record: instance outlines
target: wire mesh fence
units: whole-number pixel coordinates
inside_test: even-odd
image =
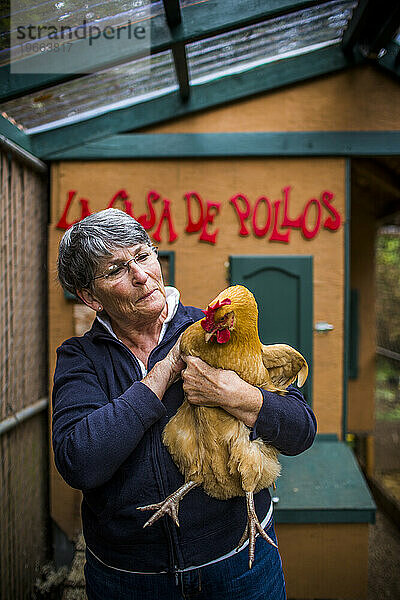
[[[377,349],[376,372],[376,391],[375,462],[376,473],[383,483],[390,486],[394,495],[400,500],[400,226],[394,225],[381,228],[377,237],[376,268],[377,310]]]
[[[46,237],[47,215],[46,182],[37,174],[15,160],[5,152],[0,152],[0,333],[0,425],[12,424],[0,430],[0,596],[2,600],[23,600],[28,598],[39,566],[45,558],[47,550],[48,498],[48,430],[46,410],[19,423],[13,417],[45,396],[47,392],[46,343]]]
[[[376,267],[377,309],[377,377],[376,400],[376,416],[378,420],[400,420],[400,226],[382,227],[377,236]]]

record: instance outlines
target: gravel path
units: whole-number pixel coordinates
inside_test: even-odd
[[[382,512],[378,510],[376,516],[376,525],[370,526],[369,545],[369,573],[368,600],[400,600],[400,531]]]

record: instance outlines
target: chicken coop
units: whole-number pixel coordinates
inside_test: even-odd
[[[3,261],[5,320],[12,307],[17,336],[19,322],[35,322],[35,343],[20,334],[32,370],[44,362],[48,367],[48,394],[27,379],[17,402],[3,395],[0,431],[3,453],[8,449],[21,419],[33,419],[25,408],[40,401],[36,415],[48,408],[56,356],[54,351],[67,338],[85,333],[95,316],[93,311],[63,292],[56,279],[57,246],[66,228],[88,215],[111,206],[124,210],[141,222],[159,249],[165,281],[179,289],[183,303],[203,308],[227,285],[240,283],[252,290],[258,302],[260,336],[263,343],[286,342],[301,351],[311,367],[304,394],[318,418],[318,436],[312,448],[298,457],[282,457],[283,473],[273,494],[275,516],[289,598],[364,599],[367,594],[368,531],[375,518],[375,505],[348,439],[350,433],[366,445],[365,471],[373,469],[374,394],[376,341],[375,334],[374,256],[376,227],[400,208],[400,37],[400,11],[397,2],[379,3],[374,0],[287,1],[209,0],[146,0],[130,3],[59,2],[47,8],[31,3],[8,26],[16,45],[5,43],[0,51],[0,138],[3,155],[20,166],[20,180],[2,169],[3,214],[1,235],[9,250]],[[49,545],[60,559],[67,556],[80,530],[80,492],[68,487],[57,473],[49,451],[49,505],[52,533]],[[21,487],[0,513],[2,537],[0,590],[6,599],[15,573],[5,552],[15,547],[10,531],[17,517],[11,501],[24,501]],[[30,287],[26,275],[47,251],[35,279],[47,273],[48,300]],[[13,347],[4,350],[2,372],[6,381]],[[23,170],[41,172],[39,184],[22,179]],[[21,293],[13,300],[21,267],[25,277]],[[33,242],[23,241],[37,221]],[[26,304],[41,303],[35,314],[26,310]],[[20,386],[15,364],[11,381]],[[24,560],[22,549],[15,554],[20,562]],[[47,445],[37,450],[47,456]],[[31,527],[28,514],[24,526]]]

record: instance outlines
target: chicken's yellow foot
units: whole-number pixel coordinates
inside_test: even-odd
[[[143,527],[151,526],[153,523],[166,514],[169,514],[177,526],[179,527],[178,512],[180,500],[192,489],[200,484],[193,481],[188,481],[177,490],[170,495],[163,501],[158,503],[145,506],[137,507],[137,509],[142,511],[149,510],[157,510],[148,520]]]
[[[269,543],[276,548],[278,547],[275,543],[267,534],[263,529],[255,512],[253,492],[246,492],[247,520],[247,525],[236,549],[239,550],[246,540],[249,540],[249,569],[251,569],[254,560],[256,536],[256,531]]]

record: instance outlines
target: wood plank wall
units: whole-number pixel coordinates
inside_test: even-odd
[[[47,197],[46,180],[14,160],[6,153],[0,153],[0,329],[1,333],[0,354],[0,421],[7,419],[23,408],[28,407],[47,395],[46,316],[46,245]],[[46,413],[42,412],[0,435],[0,597],[4,600],[11,600],[28,598],[38,570],[48,551],[48,430]]]

